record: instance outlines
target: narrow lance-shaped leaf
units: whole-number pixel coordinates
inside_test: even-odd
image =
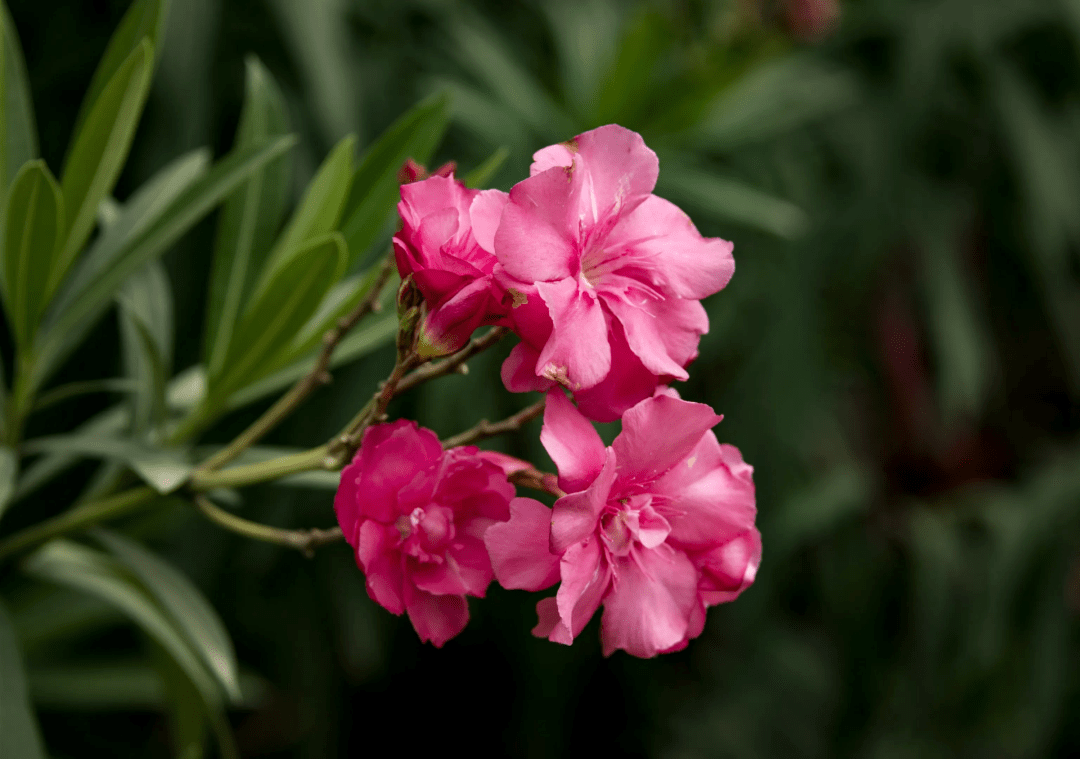
[[[239,701],[240,691],[235,651],[227,631],[215,610],[197,587],[182,573],[161,557],[141,545],[114,532],[98,529],[92,535],[138,577],[184,632],[207,667],[215,676],[231,699]]]
[[[57,264],[56,259],[64,229],[64,207],[59,188],[42,160],[28,162],[20,171],[7,197],[3,257],[4,302],[17,344],[24,350],[30,346],[45,305],[46,292],[51,271]]]
[[[125,240],[111,257],[111,265],[87,278],[86,284],[64,309],[55,309],[46,326],[47,334],[43,341],[35,379],[40,384],[81,339],[107,308],[126,277],[150,260],[161,255],[230,192],[254,171],[286,150],[295,142],[293,138],[287,136],[263,145],[235,151],[221,160],[206,175],[187,187],[138,232]]]
[[[234,391],[272,372],[283,364],[289,342],[312,316],[327,293],[343,272],[346,256],[345,244],[340,234],[332,233],[296,249],[292,256],[277,269],[274,275],[257,293],[238,325],[236,345],[244,348],[227,366],[225,375],[217,381],[211,376],[209,397],[212,406],[220,404]]]
[[[117,70],[92,107],[79,131],[75,133],[64,169],[61,182],[68,219],[68,231],[57,265],[53,271],[47,295],[51,297],[71,266],[93,228],[99,203],[112,190],[126,159],[148,92],[152,73],[153,45],[145,38]]]
[[[510,152],[506,146],[500,146],[486,160],[464,176],[463,180],[468,188],[484,188],[502,167],[508,157]]]
[[[187,676],[200,695],[210,715],[222,715],[223,703],[218,686],[188,642],[183,631],[164,610],[135,574],[117,560],[99,551],[65,540],[53,540],[22,562],[22,569],[31,576],[92,594],[120,609],[166,651]]]
[[[449,99],[444,93],[421,102],[391,125],[364,154],[354,176],[350,193],[345,205],[341,227],[350,256],[349,269],[371,248],[386,227],[399,198],[398,172],[409,157],[420,163],[427,163],[441,140],[449,122]]]
[[[61,454],[115,460],[127,465],[149,485],[162,494],[173,492],[185,482],[193,467],[181,451],[161,449],[141,444],[133,440],[83,433],[66,434],[29,439],[23,445],[23,452],[31,453]]]
[[[5,4],[0,1],[0,22],[2,26],[0,62],[2,73],[0,77],[0,188],[6,189],[22,166],[28,161],[37,157],[37,135],[25,64],[17,33]]]
[[[0,602],[0,756],[24,759],[44,759],[45,755],[38,726],[30,703],[19,646],[5,606]]]
[[[311,240],[336,230],[353,177],[352,172],[353,158],[355,151],[355,137],[350,135],[342,139],[328,155],[312,180],[298,206],[273,247],[256,288],[256,294],[252,297],[258,297],[258,291],[275,275],[276,271],[285,261],[291,259],[294,250]]]
[[[77,133],[90,112],[112,78],[145,37],[149,40],[157,51],[161,51],[163,35],[169,4],[167,0],[136,0],[130,6],[113,34],[93,76],[80,108],[73,131]]]
[[[205,330],[206,338],[205,361],[217,373],[225,359],[239,313],[262,268],[283,215],[288,193],[291,162],[286,153],[256,172],[227,199],[219,217],[208,300]],[[256,145],[268,139],[286,134],[289,126],[283,97],[270,74],[253,55],[247,58],[246,95],[233,148]]]
[[[15,492],[15,487],[18,470],[18,456],[12,448],[5,446],[0,448],[0,519]]]
[[[170,376],[173,340],[173,316],[172,293],[165,270],[160,261],[151,261],[141,270],[130,276],[117,298],[119,313],[125,371],[136,383],[138,389],[133,397],[134,409],[134,428],[139,431],[147,430],[151,424],[164,422],[165,409],[165,385]]]

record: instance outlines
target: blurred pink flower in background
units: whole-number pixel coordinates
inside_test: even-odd
[[[658,159],[638,134],[615,124],[585,132],[567,143],[550,146],[535,153],[530,177],[512,187],[492,242],[499,263],[494,276],[510,295],[512,327],[522,339],[503,365],[503,380],[510,391],[545,390],[559,383],[571,391],[584,415],[599,421],[612,421],[634,404],[651,395],[658,384],[687,377],[685,366],[696,357],[699,338],[708,328],[708,318],[699,300],[724,288],[734,271],[731,242],[701,236],[685,213],[671,203],[652,194],[658,174]]]
[[[838,0],[786,0],[784,11],[784,23],[790,33],[797,38],[807,41],[814,41],[822,39],[834,30],[839,19],[840,13],[840,6]]]
[[[551,509],[530,498],[514,498],[509,522],[491,526],[485,538],[497,578],[504,587],[537,591],[562,580],[556,596],[539,601],[536,635],[570,645],[602,603],[601,637],[605,656],[620,648],[641,658],[680,649],[703,630],[706,607],[735,599],[754,579],[761,556],[761,539],[754,524],[756,512],[752,470],[734,446],[719,444],[710,428],[721,420],[707,405],[683,401],[669,389],[637,404],[624,414],[622,431],[606,449],[595,429],[558,389],[549,393],[541,440],[558,467],[560,487],[566,492]]]
[[[403,279],[410,275],[425,300],[427,312],[420,336],[419,353],[424,356],[444,355],[460,349],[478,326],[499,322],[506,314],[492,285],[492,273],[496,263],[492,248],[492,237],[507,196],[496,190],[479,191],[468,189],[451,175],[436,176],[402,185],[399,212],[403,227],[392,239],[399,274]]]
[[[420,638],[440,647],[464,628],[468,620],[467,595],[483,597],[494,574],[482,539],[489,526],[509,517],[509,504],[515,489],[507,480],[508,470],[526,465],[502,454],[488,454],[470,446],[444,451],[436,435],[406,419],[367,428],[355,459],[344,469],[334,503],[338,521],[365,574],[367,590],[372,599],[394,614],[407,613]]]

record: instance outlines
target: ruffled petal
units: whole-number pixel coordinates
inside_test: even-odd
[[[411,589],[406,604],[409,618],[422,642],[429,641],[439,649],[448,641],[461,632],[467,624],[469,616],[467,602],[462,595],[433,595],[417,589]]]
[[[605,447],[595,428],[573,405],[559,388],[548,392],[540,440],[558,469],[560,487],[569,493],[584,490],[599,474],[605,459]]]
[[[552,632],[552,640],[568,644],[581,632],[598,608],[611,582],[611,572],[606,561],[602,560],[599,541],[594,538],[571,546],[563,556],[560,563],[562,581],[556,595],[556,600],[561,622]]]
[[[522,181],[513,187],[494,238],[495,253],[499,262],[512,277],[527,283],[561,279],[573,275],[577,257],[575,247],[576,232],[569,224],[571,170],[561,168],[554,168]]]
[[[536,367],[537,374],[565,385],[574,391],[594,386],[605,377],[611,367],[611,358],[607,325],[602,309],[593,292],[582,290],[575,279],[564,279],[553,283],[542,282],[537,284],[539,294],[547,305],[553,328],[551,335],[541,351]]]
[[[622,431],[613,442],[623,478],[637,482],[650,482],[689,456],[707,431],[722,419],[708,405],[677,400],[664,395],[649,398],[637,404],[624,414]]]
[[[472,202],[469,211],[474,238],[482,249],[493,255],[495,250],[494,243],[495,235],[499,225],[503,211],[509,200],[509,194],[498,190],[485,190],[478,193]]]
[[[536,591],[552,586],[559,578],[559,556],[549,551],[552,510],[534,499],[519,497],[510,502],[510,521],[493,524],[485,534],[484,539],[496,577],[503,588]]]
[[[611,368],[606,377],[596,386],[576,392],[574,397],[580,412],[588,418],[598,422],[609,422],[618,420],[625,411],[644,399],[652,396],[659,378],[643,366],[641,361],[630,349],[624,336],[621,325],[614,321],[610,335],[612,355]]]
[[[555,382],[547,378],[537,376],[535,369],[540,353],[525,342],[521,342],[513,348],[501,367],[501,378],[506,389],[511,392],[545,391],[554,386]]]
[[[404,610],[404,575],[400,553],[397,547],[399,536],[395,528],[367,519],[360,526],[358,532],[357,560],[365,575],[366,588],[370,597],[393,614],[401,614]]]
[[[654,315],[644,308],[620,297],[605,297],[605,304],[622,325],[630,349],[641,361],[645,368],[655,375],[664,375],[681,380],[687,379],[688,375],[682,365],[674,360],[669,353],[668,343]]]
[[[575,544],[589,539],[596,529],[600,515],[607,501],[616,477],[616,456],[610,448],[606,450],[605,462],[599,474],[586,490],[568,494],[558,499],[554,505],[551,526],[551,551],[560,555]]]
[[[386,523],[392,522],[398,514],[397,506],[400,492],[412,481],[418,472],[438,460],[442,455],[442,448],[436,435],[428,429],[419,429],[415,422],[400,420],[388,424],[374,425],[366,430],[354,462],[358,462],[360,472],[358,487],[363,496],[358,503],[360,516]]]
[[[754,582],[760,564],[762,552],[761,536],[757,528],[753,528],[706,554],[694,558],[701,570],[700,592],[705,604],[712,605],[732,601]]]

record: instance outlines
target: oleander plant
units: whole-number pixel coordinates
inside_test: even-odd
[[[783,758],[1064,757],[1080,752],[1080,128],[1080,6],[1070,0],[327,0],[127,0],[0,3],[0,757],[304,758],[447,751],[452,735],[475,755]]]

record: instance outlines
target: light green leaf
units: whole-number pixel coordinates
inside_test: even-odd
[[[36,380],[42,382],[105,311],[126,278],[148,261],[161,255],[197,222],[254,171],[289,148],[295,142],[291,137],[278,139],[260,146],[233,151],[197,181],[187,186],[177,197],[136,232],[122,242],[110,257],[110,266],[87,276],[84,286],[61,308],[54,309],[46,325],[48,333],[42,342]]]
[[[288,194],[291,162],[285,153],[255,173],[227,199],[219,217],[208,301],[205,331],[206,338],[205,359],[213,373],[218,373],[227,354],[236,321],[265,261],[283,214]],[[245,99],[233,148],[250,146],[288,133],[289,125],[284,100],[271,75],[253,55],[246,59],[246,84]]]
[[[338,346],[331,359],[331,367],[335,367],[355,360],[391,342],[397,331],[398,323],[396,314],[390,309],[367,319],[350,333]],[[296,362],[248,385],[229,396],[226,406],[227,410],[237,409],[275,393],[291,385],[311,371],[316,360],[313,356],[301,361]]]
[[[510,152],[506,146],[500,146],[482,163],[464,176],[464,182],[468,188],[484,188],[503,166]]]
[[[15,487],[18,470],[18,456],[11,447],[0,447],[0,519],[15,492]]]
[[[33,409],[38,411],[66,400],[89,394],[102,393],[130,393],[139,390],[136,382],[126,378],[104,378],[106,379],[78,381],[55,387],[39,395]]]
[[[344,209],[340,228],[346,242],[349,254],[349,269],[367,253],[387,227],[399,197],[398,173],[409,157],[422,164],[430,160],[449,123],[449,98],[444,94],[439,94],[423,101],[397,120],[367,149],[357,168]]]
[[[342,139],[326,158],[309,185],[301,201],[271,251],[252,298],[260,298],[264,289],[286,260],[290,260],[295,250],[311,240],[336,230],[353,179],[352,170],[356,139],[351,135]]]
[[[692,206],[716,218],[735,222],[770,233],[785,239],[794,239],[805,233],[809,224],[806,214],[794,204],[732,179],[681,166],[673,166],[669,160],[667,174],[662,174],[658,194]]]
[[[231,393],[281,367],[290,342],[315,312],[332,285],[341,277],[347,256],[344,242],[340,234],[333,233],[314,240],[295,250],[259,291],[240,321],[236,334],[237,354],[227,363],[226,374],[219,378],[209,377],[209,398],[212,405],[222,404]]]
[[[236,657],[232,642],[216,611],[198,588],[182,573],[162,558],[139,544],[111,531],[98,529],[91,534],[137,576],[186,635],[189,642],[232,700],[239,701],[240,693]]]
[[[184,632],[166,612],[134,573],[114,558],[93,549],[65,540],[53,540],[22,561],[21,568],[32,577],[83,591],[100,598],[121,610],[162,647],[183,671],[197,690],[209,715],[221,715],[223,708],[221,693],[216,682],[186,639]]]
[[[73,132],[77,133],[110,82],[129,57],[140,45],[144,38],[148,39],[156,51],[160,52],[168,6],[168,0],[136,0],[130,6],[113,34],[93,76],[80,108]]]
[[[64,205],[59,188],[43,161],[37,160],[28,163],[20,170],[7,196],[5,215],[3,258],[4,301],[17,344],[24,350],[29,349],[48,298],[47,289],[51,272],[57,264],[57,255],[64,232]]]
[[[6,189],[13,180],[18,170],[27,162],[37,157],[37,135],[25,64],[17,33],[5,4],[0,1],[0,22],[3,28],[0,37],[0,66],[2,70],[0,77],[0,188]]]
[[[0,602],[0,756],[24,759],[42,759],[46,756],[37,724],[29,699],[20,649],[5,607]]]
[[[116,460],[128,465],[149,485],[163,495],[172,492],[185,483],[193,467],[180,451],[155,448],[143,445],[133,440],[83,434],[71,434],[35,438],[24,442],[23,452],[75,455]]]
[[[133,419],[134,429],[145,432],[153,424],[159,425],[164,422],[166,383],[171,375],[173,343],[173,314],[172,293],[165,270],[159,261],[152,261],[130,277],[117,297],[119,312],[124,364],[126,373],[136,384],[137,390],[133,397],[134,405]]]
[[[74,135],[62,175],[61,184],[69,229],[57,265],[52,273],[47,295],[51,297],[73,263],[93,228],[99,204],[111,191],[125,162],[149,89],[152,71],[153,45],[144,39],[117,70],[92,107],[81,127]]]

